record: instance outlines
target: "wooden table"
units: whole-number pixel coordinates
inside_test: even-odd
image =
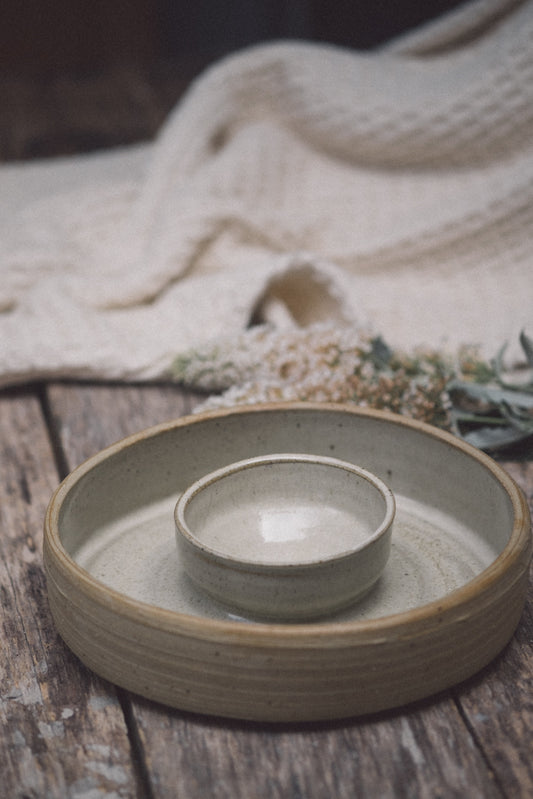
[[[0,668],[0,796],[12,799],[67,797],[82,799],[130,797],[193,799],[276,799],[424,797],[483,799],[533,797],[532,592],[518,632],[499,659],[467,683],[430,700],[401,710],[344,722],[291,726],[261,725],[196,716],[162,707],[118,689],[90,673],[68,650],[57,635],[49,613],[42,563],[42,526],[46,505],[59,480],[81,461],[122,436],[189,412],[196,398],[172,386],[120,386],[57,383],[0,391],[0,578],[2,630]],[[0,157],[7,159],[52,155],[133,141],[152,136],[184,87],[183,69],[141,75],[124,70],[96,79],[43,81],[28,85],[18,78],[0,81],[1,118]],[[533,501],[533,454],[531,444],[502,463]]]
[[[478,799],[533,797],[533,704],[532,685],[533,591],[515,637],[500,657],[482,673],[462,685],[432,699],[400,710],[343,722],[289,726],[263,725],[197,716],[162,707],[117,688],[89,672],[61,642],[49,614],[42,563],[42,525],[45,508],[58,480],[85,458],[124,435],[189,412],[196,398],[174,386],[120,386],[65,383],[33,386],[0,392],[0,589],[2,593],[2,640],[0,712],[0,784],[5,797],[65,797],[92,799],[99,797],[227,797],[236,798],[315,797],[465,797]],[[526,452],[502,463],[533,500],[533,461]]]

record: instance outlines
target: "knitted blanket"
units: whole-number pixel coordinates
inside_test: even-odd
[[[419,345],[454,349],[462,344],[479,345],[483,354],[493,355],[505,341],[516,342],[522,328],[533,332],[533,3],[507,0],[478,0],[373,52],[361,53],[322,44],[284,42],[257,46],[226,58],[198,78],[152,144],[95,155],[0,168],[0,385],[53,376],[151,380],[165,375],[177,354],[222,338],[238,341],[251,322],[264,322],[279,330],[329,324],[378,333],[394,346],[406,349]]]

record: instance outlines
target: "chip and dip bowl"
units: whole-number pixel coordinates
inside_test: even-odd
[[[477,673],[503,650],[518,624],[525,604],[532,548],[530,517],[526,498],[508,474],[490,457],[445,431],[386,412],[322,403],[276,403],[205,412],[165,422],[120,440],[75,468],[54,492],[47,509],[44,533],[44,558],[50,607],[59,633],[74,653],[94,672],[129,691],[182,710],[250,720],[299,722],[342,718],[393,709],[444,690]],[[272,453],[303,453],[339,459],[363,467],[381,479],[393,492],[396,505],[389,561],[373,587],[344,610],[314,619],[288,622],[250,619],[197,589],[180,559],[173,514],[180,495],[205,475],[248,458],[265,457]]]

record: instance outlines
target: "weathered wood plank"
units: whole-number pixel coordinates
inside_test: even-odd
[[[0,673],[0,792],[7,797],[134,797],[139,793],[127,729],[115,689],[88,672],[66,648],[58,637],[49,614],[42,563],[42,526],[45,507],[59,479],[38,400],[33,395],[21,393],[0,396],[0,582],[2,627]]]
[[[53,384],[48,389],[51,421],[57,433],[60,445],[65,453],[70,469],[108,445],[124,437],[156,424],[189,414],[200,399],[192,393],[188,393],[172,386],[157,387],[133,386],[126,387],[102,385],[94,386]]]
[[[221,797],[334,796],[492,797],[506,796],[505,779],[509,776],[502,743],[495,737],[492,749],[479,744],[469,728],[477,710],[456,705],[451,691],[434,700],[396,714],[332,725],[317,725],[288,729],[203,718],[173,711],[132,696],[132,712],[144,750],[145,766],[155,794],[162,797]],[[52,417],[60,422],[59,435],[68,462],[71,466],[123,435],[189,411],[194,398],[190,395],[183,397],[178,389],[59,386],[49,389]],[[515,741],[511,755],[519,759],[527,756],[528,741]],[[507,653],[501,660],[501,681],[506,681]],[[523,777],[519,769],[512,775],[517,785]],[[517,725],[520,717],[520,707],[514,706]],[[517,641],[517,657],[521,658],[521,643]],[[490,705],[482,711],[490,716]]]
[[[501,795],[451,702],[442,700],[397,714],[389,714],[361,721],[287,728],[227,722],[171,713],[142,700],[135,702],[134,710],[147,755],[148,768],[159,796],[164,797],[253,797],[257,799],[284,799],[288,796],[312,798],[333,797],[348,799],[355,797],[378,797],[382,799],[452,797],[487,798]],[[164,739],[167,743],[164,749],[156,744]],[[182,789],[174,794],[176,784]]]

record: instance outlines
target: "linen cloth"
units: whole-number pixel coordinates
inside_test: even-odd
[[[152,143],[99,154],[0,167],[0,385],[53,376],[149,380],[164,375],[177,354],[223,337],[237,340],[252,319],[279,327],[322,324],[349,325],[379,333],[394,347],[480,345],[482,355],[491,356],[508,340],[510,357],[517,355],[520,330],[533,331],[533,2],[477,0],[374,51],[363,53],[317,43],[281,42],[252,47],[216,63],[195,81]]]

